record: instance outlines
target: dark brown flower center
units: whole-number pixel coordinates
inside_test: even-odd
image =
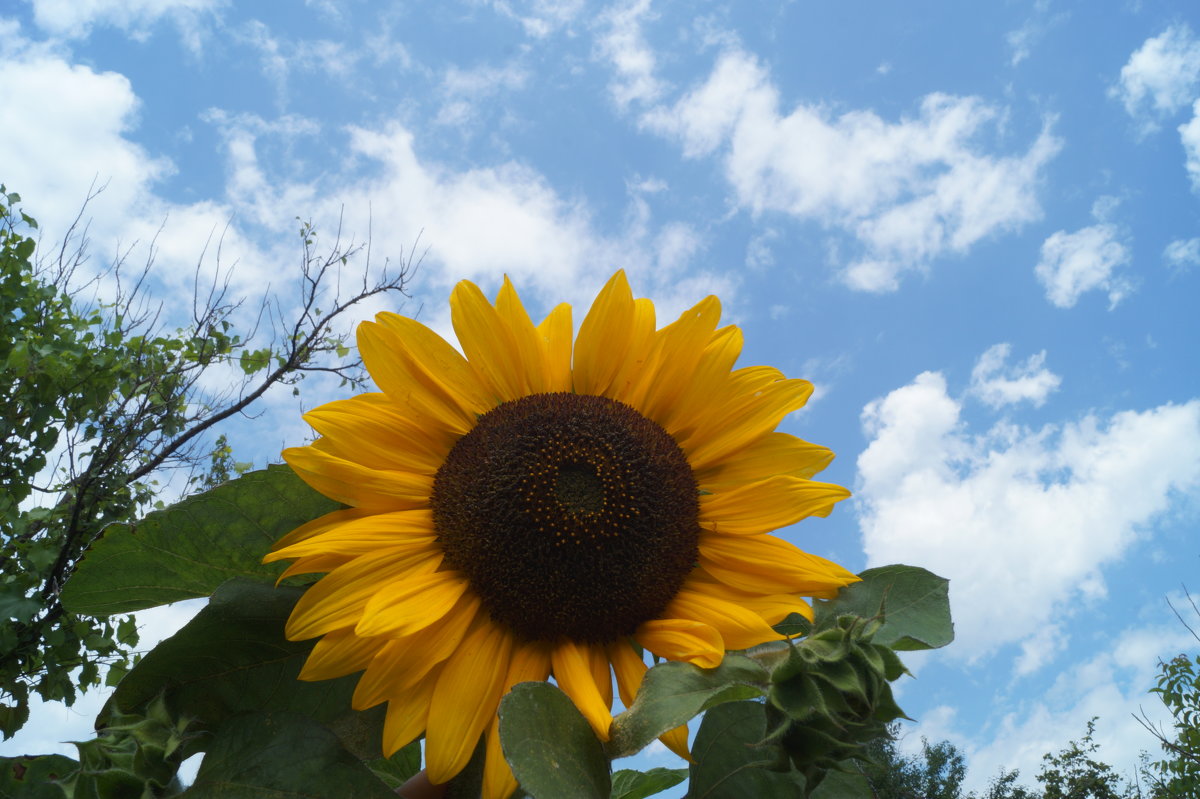
[[[434,523],[447,566],[464,572],[492,618],[526,639],[602,642],[632,634],[641,623],[658,616],[697,562],[698,488],[689,465],[675,440],[658,425],[620,402],[597,396],[557,393],[532,395],[500,405],[480,418],[476,427],[455,444],[436,476],[432,498]]]

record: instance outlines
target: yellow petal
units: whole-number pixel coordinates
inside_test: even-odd
[[[354,507],[382,510],[395,510],[428,506],[433,484],[433,476],[399,471],[388,471],[373,469],[327,454],[314,446],[283,449],[282,457],[303,481],[319,492],[332,499]]]
[[[508,330],[513,340],[518,358],[517,368],[525,375],[528,393],[544,393],[549,392],[543,341],[541,336],[535,328],[509,278],[505,275],[495,303],[495,309],[498,318]]]
[[[332,554],[318,554],[299,558],[280,574],[276,581],[277,586],[286,579],[298,575],[331,572],[349,562],[352,558],[342,555]]]
[[[688,384],[681,387],[681,391],[677,402],[666,411],[662,426],[679,441],[684,441],[698,420],[709,413],[716,398],[729,389],[731,369],[739,356],[743,345],[743,336],[741,330],[735,326],[729,326],[715,332],[703,353]]]
[[[599,646],[590,646],[586,648],[588,655],[593,681],[599,690],[602,702],[611,709],[613,698],[613,679],[608,658],[603,647]]]
[[[552,667],[549,646],[539,642],[527,643],[514,643],[511,660],[501,696],[508,693],[514,685],[529,681],[545,681]],[[503,799],[512,793],[517,783],[502,753],[499,735],[499,716],[492,720],[487,736],[482,795],[483,799]]]
[[[603,395],[625,362],[634,314],[634,302],[624,271],[619,269],[609,280],[598,295],[581,325],[575,346],[573,380],[575,393]]]
[[[446,614],[439,624],[427,627],[410,636],[390,641],[371,662],[357,684],[353,697],[353,707],[360,710],[372,707],[423,679],[455,652],[478,613],[479,599],[469,594]]]
[[[426,767],[429,778],[434,784],[446,783],[466,765],[474,751],[481,735],[495,716],[504,680],[509,669],[512,640],[509,632],[481,616],[475,627],[443,667],[432,697],[426,733]]]
[[[626,395],[616,397],[638,409],[647,417],[661,423],[666,420],[668,411],[676,404],[685,387],[690,385],[699,362],[712,337],[720,318],[721,309],[719,300],[714,296],[709,296],[681,315],[677,321],[659,331],[655,336],[650,356],[632,388]]]
[[[278,548],[264,558],[265,562],[324,554],[344,556],[347,560],[383,548],[424,548],[432,552],[436,545],[436,534],[433,527],[432,512],[427,508],[360,515],[330,527],[290,545]]]
[[[663,611],[665,616],[702,622],[714,627],[720,634],[725,647],[729,649],[746,649],[768,641],[778,640],[784,637],[777,633],[755,612],[732,602],[697,591],[680,590]]]
[[[601,741],[607,741],[612,720],[611,702],[605,703],[591,664],[591,645],[567,640],[562,642],[553,650],[552,657],[553,672],[558,685],[571,699],[589,723]]]
[[[706,571],[724,584],[743,591],[762,594],[793,593],[822,597],[834,596],[842,586],[857,582],[859,578],[838,564],[803,551],[789,542],[771,535],[751,536],[730,536],[702,534],[699,541],[700,562]]]
[[[500,316],[478,287],[468,281],[460,281],[453,290],[450,301],[452,322],[459,341],[468,360],[499,401],[509,401],[530,394],[529,385],[522,364],[521,352],[511,330],[502,322]]]
[[[438,680],[439,672],[434,672],[421,682],[389,700],[383,731],[382,744],[384,757],[389,757],[414,740],[425,730],[429,714],[432,695]]]
[[[825,447],[813,444],[783,432],[772,432],[747,447],[703,469],[696,471],[696,478],[702,490],[713,491],[755,482],[776,475],[785,475],[809,479],[826,467],[834,458],[833,452]]]
[[[542,339],[545,364],[544,372],[546,376],[547,392],[568,392],[572,390],[571,360],[573,331],[572,322],[572,309],[569,304],[563,303],[555,307],[538,327],[537,332]]]
[[[481,799],[506,799],[511,796],[518,786],[518,782],[512,772],[502,752],[499,728],[499,716],[491,721],[486,734],[485,758],[481,790]]]
[[[691,763],[697,762],[690,756],[689,743],[689,731],[687,725],[685,724],[671,730],[658,738],[667,748],[680,757]]]
[[[467,413],[472,414],[484,413],[494,405],[494,400],[466,359],[452,345],[431,329],[413,319],[386,312],[377,315],[376,319],[380,324],[396,333],[413,371],[419,370],[428,385],[436,385]]]
[[[468,588],[468,580],[456,571],[443,571],[417,575],[378,586],[364,608],[356,629],[358,635],[400,637],[410,635],[442,619],[459,601]]]
[[[633,300],[633,313],[629,330],[625,338],[624,356],[610,384],[603,392],[604,396],[624,402],[633,405],[630,395],[634,387],[644,376],[648,368],[656,335],[655,331],[656,319],[653,303],[649,299],[640,298]]]
[[[291,640],[302,640],[356,625],[360,618],[367,602],[381,586],[415,575],[435,570],[442,560],[442,553],[414,552],[407,550],[386,549],[361,556],[337,568],[308,589],[299,599],[292,612],[285,629],[287,637]]]
[[[638,643],[658,656],[671,660],[688,662],[703,668],[714,668],[722,662],[725,649],[724,643],[719,632],[709,624],[687,619],[668,618],[643,622],[634,637]]]
[[[338,457],[375,469],[408,471],[432,475],[440,466],[448,450],[436,445],[416,426],[369,403],[354,403],[351,399],[326,404],[304,415],[305,421],[323,436],[322,440],[325,450]]]
[[[354,634],[352,630],[343,630],[325,635],[314,646],[304,664],[298,678],[307,681],[315,681],[334,678],[365,669],[386,643],[386,639],[363,638]]]
[[[794,523],[806,517],[827,515],[835,503],[850,496],[850,492],[842,486],[786,476],[777,476],[758,482],[700,497],[700,527],[723,534],[748,535],[770,532]]]
[[[333,529],[347,522],[352,521],[374,515],[376,511],[351,508],[327,513],[302,525],[281,538],[274,545],[273,552],[264,557],[263,562],[270,562],[284,558],[274,556],[276,552],[308,538]]]
[[[739,370],[732,375],[734,388],[713,404],[713,410],[701,421],[696,432],[681,444],[693,469],[700,470],[746,447],[773,430],[787,414],[803,407],[812,392],[812,384],[804,380],[782,379],[777,370],[752,367],[748,370]]]
[[[360,354],[373,380],[392,402],[401,408],[403,415],[422,427],[429,426],[436,430],[447,430],[458,436],[465,434],[474,426],[476,415],[470,408],[464,406],[464,397],[442,382],[438,376],[427,372],[405,354],[405,342],[392,327],[364,321],[357,329],[357,340]]]
[[[622,640],[610,644],[607,649],[607,654],[612,666],[622,704],[627,708],[631,706],[637,694],[644,675],[647,670],[647,666],[642,658],[628,641]]]

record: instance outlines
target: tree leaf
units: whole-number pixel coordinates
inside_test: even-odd
[[[261,580],[274,580],[285,566],[281,563],[262,565],[261,560],[277,539],[301,524],[342,506],[309,488],[286,466],[276,465],[246,475],[147,516],[135,525],[111,524],[91,546],[64,587],[61,600],[70,613],[106,616],[209,595],[224,581],[238,576]]]
[[[415,740],[395,753],[389,758],[380,757],[366,762],[371,771],[389,787],[395,789],[401,786],[421,770],[421,740]]]
[[[610,740],[606,748],[612,758],[632,755],[666,732],[686,722],[704,710],[720,703],[764,696],[770,680],[767,671],[753,659],[737,654],[726,654],[721,665],[712,669],[703,669],[687,663],[677,662],[660,663],[647,671],[635,700],[629,708],[614,719]]]
[[[0,799],[63,799],[64,795],[62,788],[50,781],[61,779],[78,770],[80,764],[71,758],[57,754],[36,756],[6,757],[0,758]]]
[[[180,795],[184,799],[260,799],[266,795],[276,799],[344,799],[394,799],[395,795],[370,769],[342,747],[336,736],[323,726],[301,714],[283,712],[242,714],[229,718],[217,729],[191,788]]]
[[[850,614],[869,619],[883,612],[884,622],[872,639],[874,643],[884,645],[896,650],[922,650],[939,648],[950,643],[954,636],[948,597],[948,581],[922,568],[903,565],[893,565],[866,570],[860,574],[862,581],[843,588],[835,600],[816,603],[816,628],[821,629],[831,626],[838,616]]]
[[[750,797],[804,797],[805,780],[802,775],[788,770],[787,757],[776,743],[761,744],[766,735],[767,725],[765,709],[761,703],[749,701],[722,704],[707,711],[691,749],[695,763],[691,766],[688,799],[746,799]],[[784,771],[772,770],[783,767]]]
[[[138,663],[121,682],[99,720],[110,717],[114,705],[127,712],[140,709],[162,693],[173,716],[194,719],[197,730],[213,730],[235,714],[251,711],[287,711],[302,713],[319,722],[334,722],[344,714],[355,713],[356,721],[368,721],[373,717],[349,710],[357,675],[319,682],[302,682],[296,678],[313,642],[290,642],[283,637],[284,624],[302,589],[235,580],[218,588],[207,606],[175,635],[161,642]],[[379,741],[378,725],[370,740]],[[347,738],[364,737],[357,730]]]
[[[501,745],[505,757],[522,788],[535,799],[557,799],[562,796],[577,799],[608,799],[610,792],[609,762],[601,744],[588,723],[570,699],[557,687],[545,682],[529,682],[516,685],[501,701],[499,709]]]
[[[633,770],[621,770],[613,773],[610,799],[644,799],[681,783],[688,778],[688,769],[670,769],[659,767],[645,772]]]

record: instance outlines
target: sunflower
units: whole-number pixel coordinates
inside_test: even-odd
[[[499,749],[498,701],[516,683],[553,677],[604,741],[610,734],[613,676],[623,703],[632,703],[646,668],[641,651],[707,668],[719,665],[725,652],[782,638],[770,627],[794,611],[812,617],[804,596],[829,598],[856,576],[769,533],[806,517],[827,515],[848,490],[810,479],[834,457],[828,449],[774,430],[786,414],[804,406],[813,386],[764,366],[732,369],[743,343],[737,326],[719,327],[720,302],[711,295],[659,330],[651,301],[633,297],[623,271],[604,286],[572,341],[571,307],[561,303],[536,327],[506,277],[493,305],[472,282],[459,282],[449,301],[461,352],[419,322],[387,312],[360,326],[356,335],[364,363],[381,391],[325,404],[304,417],[321,437],[308,446],[284,450],[286,463],[315,490],[348,506],[304,525],[280,540],[266,561],[294,560],[284,575],[326,573],[298,601],[285,630],[292,641],[319,637],[299,677],[316,681],[362,671],[352,702],[357,710],[388,702],[382,746],[388,756],[424,733],[427,774],[434,783],[446,783],[462,769],[485,736],[484,797],[507,797],[517,785]],[[668,746],[687,758],[685,726],[662,737]]]

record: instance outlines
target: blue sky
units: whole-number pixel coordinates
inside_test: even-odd
[[[327,0],[265,4],[195,0],[26,0],[0,11],[0,178],[44,224],[44,246],[60,237],[95,179],[107,188],[88,207],[95,264],[126,248],[143,260],[156,231],[156,288],[164,298],[185,297],[205,242],[216,235],[234,291],[255,297],[268,282],[281,287],[296,260],[295,217],[371,240],[375,255],[426,251],[407,312],[446,332],[448,288],[467,277],[494,291],[506,271],[534,310],[565,299],[584,307],[614,268],[627,268],[637,294],[654,298],[664,319],[712,292],[747,335],[743,363],[769,363],[817,384],[814,400],[784,426],[839,453],[824,478],[853,487],[856,496],[826,520],[807,521],[783,535],[854,569],[894,562],[922,565],[950,578],[959,641],[945,651],[911,659],[917,677],[902,684],[901,705],[917,720],[907,740],[950,738],[967,753],[976,787],[1003,766],[1034,775],[1041,756],[1079,735],[1094,714],[1108,761],[1127,771],[1153,742],[1130,714],[1158,711],[1149,689],[1156,660],[1195,645],[1165,605],[1186,584],[1200,592],[1196,530],[1200,495],[1200,323],[1200,9],[1188,2],[657,3],[515,2],[380,3]],[[229,431],[239,458],[264,463],[305,436],[298,403],[286,392],[268,398],[266,414]],[[44,708],[27,734],[0,747],[11,754],[86,734],[88,699],[75,714]],[[305,406],[336,396],[333,386],[310,385]],[[153,614],[148,633],[164,631],[183,614]],[[201,268],[218,268],[211,248]]]

